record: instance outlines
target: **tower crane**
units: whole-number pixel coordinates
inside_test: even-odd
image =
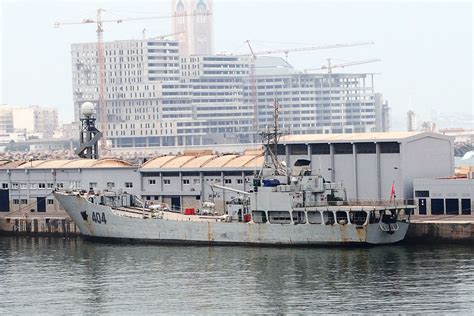
[[[381,61],[381,59],[370,59],[350,62],[338,64],[331,64],[331,58],[327,58],[327,65],[323,65],[319,68],[305,69],[305,72],[310,72],[319,70],[323,70],[327,69],[328,70],[328,74],[332,74],[332,69],[337,68],[345,68],[345,67],[357,65],[364,64]]]
[[[116,23],[118,24],[127,21],[136,21],[143,20],[164,19],[173,18],[177,15],[147,16],[149,17],[137,17],[114,19],[102,19],[102,13],[106,11],[106,10],[99,8],[96,13],[96,18],[86,18],[81,21],[67,22],[55,22],[53,27],[58,28],[62,26],[85,24],[96,24],[97,28],[96,30],[97,36],[97,67],[98,89],[98,101],[100,124],[102,135],[100,142],[101,151],[104,153],[108,153],[107,142],[107,131],[108,127],[107,116],[107,112],[105,98],[106,83],[105,78],[105,66],[103,34],[104,30],[103,25],[105,23]],[[197,13],[178,15],[181,16],[195,16],[210,15],[210,13]]]
[[[263,55],[280,54],[284,54],[287,59],[289,53],[329,49],[344,48],[348,47],[369,45],[376,44],[372,41],[359,42],[347,43],[336,44],[322,45],[316,45],[304,47],[288,48],[269,50],[258,51],[254,51],[254,50],[249,40],[245,41],[248,47],[250,52],[247,54],[239,54],[238,56],[249,56],[249,73],[251,89],[251,100],[254,110],[254,129],[257,133],[259,127],[258,122],[257,96],[256,73],[255,65],[257,57]]]

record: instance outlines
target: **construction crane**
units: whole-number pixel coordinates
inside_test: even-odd
[[[121,23],[127,21],[138,21],[142,20],[165,19],[177,17],[174,15],[152,16],[144,17],[138,17],[115,19],[102,19],[102,13],[106,11],[106,10],[99,8],[97,11],[95,19],[91,18],[86,18],[81,21],[71,22],[55,22],[53,27],[57,28],[68,25],[89,24],[96,24],[97,28],[96,30],[97,36],[97,66],[98,88],[98,101],[100,124],[102,135],[100,142],[101,150],[104,154],[108,152],[107,141],[107,134],[108,124],[107,111],[105,99],[106,82],[105,79],[105,66],[103,34],[104,31],[103,26],[104,23]],[[203,13],[181,14],[178,16],[195,16],[210,15],[210,13]]]
[[[328,70],[328,74],[332,74],[332,69],[337,68],[345,68],[345,67],[357,65],[370,63],[377,62],[381,61],[381,59],[370,59],[358,61],[349,62],[340,64],[331,64],[331,58],[327,58],[327,65],[323,65],[319,68],[305,69],[305,72],[309,72],[321,70]]]
[[[247,54],[239,54],[238,56],[249,56],[249,73],[251,89],[251,100],[254,110],[254,125],[255,135],[256,135],[259,127],[258,120],[257,97],[256,70],[256,62],[257,56],[265,55],[278,54],[285,54],[285,58],[288,59],[288,53],[311,51],[329,49],[344,48],[348,47],[369,45],[376,44],[372,41],[360,42],[348,43],[336,44],[322,45],[318,45],[303,47],[291,48],[287,48],[271,50],[259,51],[254,51],[254,50],[249,40],[245,41],[248,47],[250,52]]]

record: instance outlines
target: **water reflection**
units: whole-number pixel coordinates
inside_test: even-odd
[[[349,312],[372,313],[449,312],[468,312],[474,308],[474,251],[471,247],[453,246],[428,247],[407,245],[367,248],[332,248],[298,249],[220,247],[179,247],[136,245],[110,245],[73,240],[38,238],[0,238],[0,296],[5,304],[0,305],[0,314],[65,312],[86,313],[233,313],[305,313],[340,313]],[[25,304],[17,304],[23,297],[29,297]]]

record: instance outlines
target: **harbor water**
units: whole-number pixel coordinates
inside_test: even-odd
[[[0,314],[138,314],[161,313],[165,314],[312,313],[456,313],[467,314],[474,310],[474,247],[462,245],[397,245],[363,248],[274,248],[167,246],[93,243],[80,239],[9,237],[0,237]]]

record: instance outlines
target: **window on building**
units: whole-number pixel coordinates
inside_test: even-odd
[[[170,179],[164,179],[163,182],[165,185],[170,185],[170,181],[171,183]]]
[[[131,182],[125,182],[125,188],[133,188],[133,183]]]
[[[37,184],[35,183],[30,183],[30,189],[36,189]]]
[[[19,199],[13,199],[13,204],[17,205],[18,203],[19,205]]]
[[[352,154],[353,152],[353,145],[349,143],[335,143],[334,146],[335,154]]]
[[[156,179],[149,179],[148,182],[149,185],[155,185],[156,183]]]
[[[415,197],[418,198],[425,198],[429,197],[429,191],[427,190],[416,190],[415,193]]]
[[[12,188],[14,189],[18,189],[19,188],[19,184],[15,182],[13,183],[12,184]]]
[[[311,151],[313,155],[329,155],[330,153],[330,145],[328,144],[311,144]]]
[[[2,183],[2,189],[8,189],[8,183]]]
[[[28,200],[26,199],[21,199],[20,202],[20,204],[28,204]]]
[[[286,150],[285,148],[286,146],[282,144],[278,144],[277,147],[277,155],[286,155]]]
[[[190,180],[188,179],[183,179],[183,184],[185,185],[189,185],[190,184]]]
[[[39,183],[38,186],[38,188],[43,189],[47,188],[46,187],[46,183]]]
[[[224,179],[224,184],[232,184],[232,179]]]
[[[196,185],[200,184],[201,183],[200,179],[193,179],[193,184]]]
[[[20,189],[27,189],[27,183],[20,183]]]
[[[48,205],[53,205],[54,204],[54,200],[52,199],[48,199],[47,202]]]
[[[374,143],[357,143],[356,145],[356,149],[358,154],[375,154],[376,152],[376,144]]]
[[[434,215],[443,215],[444,213],[444,199],[431,199],[431,214]]]
[[[114,188],[115,187],[115,183],[113,182],[107,182],[106,186],[110,189],[110,188]]]
[[[97,188],[97,182],[90,182],[89,184],[89,188]]]
[[[54,183],[47,183],[47,187],[50,188],[54,188]]]
[[[57,188],[63,188],[64,186],[65,185],[61,182],[57,182],[59,183],[56,183]]]
[[[308,146],[305,144],[292,144],[294,145],[290,145],[290,154],[293,155],[307,155],[308,153]]]
[[[380,152],[383,153],[400,153],[400,144],[396,142],[383,142],[381,143],[380,144]]]
[[[241,179],[237,179],[237,184],[242,184],[243,182],[243,180]]]

